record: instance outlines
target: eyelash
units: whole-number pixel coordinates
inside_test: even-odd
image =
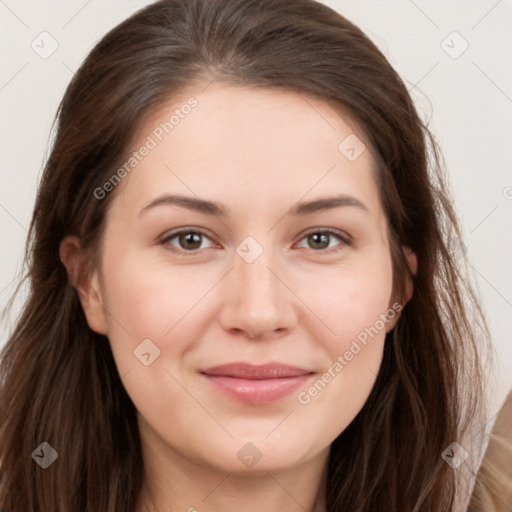
[[[351,240],[349,236],[340,231],[329,228],[316,228],[304,234],[300,240],[301,241],[305,238],[310,235],[319,233],[337,237],[342,242],[339,247],[328,249],[317,249],[319,250],[311,249],[311,250],[317,253],[326,253],[328,254],[335,253],[341,250],[346,246],[351,246]],[[182,234],[195,233],[210,239],[212,238],[204,231],[198,228],[187,228],[175,231],[164,237],[160,242],[163,245],[169,245],[172,251],[177,252],[186,256],[192,256],[197,255],[200,249],[187,251],[171,245],[168,243],[173,239]]]

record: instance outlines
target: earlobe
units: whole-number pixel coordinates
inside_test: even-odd
[[[99,284],[98,272],[95,269],[91,270],[87,268],[84,261],[79,238],[75,236],[68,236],[62,240],[59,249],[60,258],[66,269],[71,283],[76,290],[89,326],[94,331],[100,334],[107,335],[107,327],[105,311],[103,304],[103,300]]]

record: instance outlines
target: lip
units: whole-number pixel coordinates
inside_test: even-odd
[[[292,393],[307,381],[315,372],[307,369],[278,363],[273,363],[261,365],[255,365],[237,362],[200,370],[200,374],[205,378],[218,390],[231,397],[247,403],[261,405],[274,402]]]

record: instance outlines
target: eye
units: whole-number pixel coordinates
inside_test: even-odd
[[[203,231],[199,229],[186,228],[188,229],[182,229],[169,234],[160,241],[164,245],[170,245],[172,250],[177,250],[177,251],[187,255],[191,255],[196,254],[197,250],[202,249],[202,239],[206,238],[210,239],[208,235]],[[170,242],[174,239],[177,239],[179,246],[178,248]]]
[[[164,237],[161,241],[161,245],[168,245],[173,250],[188,256],[196,254],[201,249],[205,249],[201,242],[205,239],[212,240],[203,230],[194,228],[187,228],[172,232]],[[335,252],[342,249],[351,243],[350,237],[343,232],[327,228],[323,229],[317,229],[305,234],[301,240],[305,240],[310,243],[314,251],[328,253]],[[333,237],[337,238],[341,243],[334,247],[329,247]],[[178,247],[171,242],[175,239],[177,239]]]
[[[310,244],[314,251],[319,252],[324,252],[329,253],[338,251],[343,249],[345,246],[350,245],[350,237],[344,233],[336,230],[326,228],[321,230],[317,228],[316,231],[311,231],[304,236],[301,240],[306,240],[306,242]],[[334,247],[329,248],[332,237],[335,237],[342,242]],[[323,250],[327,248],[328,250]]]

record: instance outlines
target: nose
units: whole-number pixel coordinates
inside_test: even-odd
[[[243,333],[247,338],[253,339],[268,340],[281,337],[292,331],[297,321],[297,310],[298,300],[292,291],[293,287],[287,280],[286,274],[270,255],[271,250],[266,250],[251,264],[235,254],[234,267],[224,281],[222,307],[219,318],[222,326],[225,330],[235,334]]]

